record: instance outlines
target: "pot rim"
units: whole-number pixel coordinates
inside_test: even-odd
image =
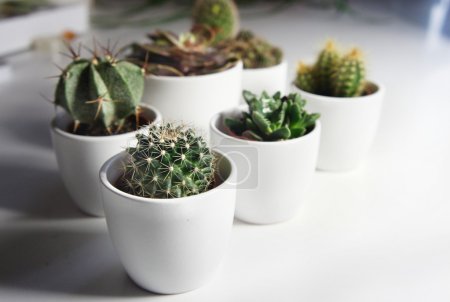
[[[260,146],[264,145],[268,145],[272,146],[277,145],[283,145],[292,144],[309,139],[312,135],[317,133],[321,128],[320,117],[315,123],[313,130],[305,135],[296,138],[280,141],[256,141],[243,139],[229,135],[229,134],[225,133],[216,126],[218,119],[221,118],[224,113],[230,110],[226,110],[215,114],[210,121],[210,128],[212,132],[216,133],[222,137],[228,139],[238,142],[242,143],[243,142],[250,144],[260,145]],[[235,107],[231,110],[238,108],[242,112],[242,108],[247,106],[243,105]]]
[[[55,116],[52,120],[50,126],[52,131],[57,134],[64,137],[74,140],[91,142],[96,141],[110,141],[118,139],[121,139],[125,137],[131,137],[135,135],[139,131],[147,126],[143,126],[136,130],[130,132],[119,134],[100,136],[87,136],[76,134],[71,133],[64,130],[57,126],[56,121],[62,117],[60,116],[69,115],[64,111]],[[150,124],[162,122],[162,116],[160,112],[154,107],[148,104],[140,103],[139,106],[149,110],[155,114],[155,119]]]
[[[327,102],[345,102],[356,101],[360,102],[364,100],[369,101],[370,99],[378,97],[379,95],[383,95],[385,92],[385,85],[377,81],[369,80],[366,82],[374,85],[378,88],[374,93],[367,95],[360,96],[354,97],[343,97],[327,96],[316,94],[309,92],[303,90],[293,83],[292,84],[293,87],[300,93],[301,97],[306,97],[308,96],[316,99],[319,100]]]
[[[288,64],[286,59],[284,58],[283,58],[280,63],[277,64],[272,66],[259,68],[247,68],[249,69],[243,68],[243,70],[244,72],[249,73],[255,73],[259,71],[269,71],[273,69],[280,69],[284,67],[287,67]]]
[[[227,160],[227,161],[230,166],[230,172],[228,176],[220,185],[209,190],[198,194],[185,197],[173,198],[168,199],[160,198],[150,198],[142,197],[130,194],[122,191],[115,187],[108,179],[108,172],[113,164],[118,161],[122,161],[127,154],[125,150],[121,152],[108,159],[102,166],[99,173],[100,181],[102,185],[110,191],[119,196],[127,199],[134,202],[143,203],[155,204],[172,205],[178,205],[179,203],[194,202],[198,199],[199,196],[205,196],[213,194],[219,189],[223,189],[227,184],[227,180],[234,178],[236,173],[237,173],[235,164],[230,159],[226,154],[217,150],[213,150],[213,153],[221,154],[220,155],[222,158]],[[224,188],[227,189],[233,189],[231,188]]]
[[[146,76],[145,79],[148,80],[166,81],[170,82],[171,81],[186,81],[190,80],[192,81],[210,78],[218,77],[228,73],[233,72],[237,69],[243,69],[243,64],[241,60],[238,60],[235,65],[228,69],[208,74],[199,75],[183,76],[165,76],[153,75],[151,74]]]

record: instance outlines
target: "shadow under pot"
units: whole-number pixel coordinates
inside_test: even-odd
[[[368,82],[366,89],[366,93],[361,96],[355,97],[334,97],[318,95],[304,91],[293,85],[293,90],[301,95],[307,102],[305,107],[309,111],[321,113],[321,119],[322,129],[317,169],[327,171],[348,171],[357,168],[367,156],[376,134],[380,114],[385,91],[384,86],[378,83],[372,82]]]
[[[145,80],[145,86],[143,102],[154,105],[163,114],[165,121],[182,121],[193,125],[206,132],[208,128],[210,118],[216,113],[239,104],[240,96],[242,88],[242,62],[239,61],[232,67],[226,70],[204,75],[182,76],[166,76],[148,75]]]
[[[164,294],[174,294],[186,292],[200,287],[213,278],[222,262],[229,243],[234,215],[236,190],[235,185],[236,172],[233,164],[225,155],[214,151],[217,159],[215,187],[203,193],[186,197],[166,199],[146,198],[126,193],[115,187],[123,173],[123,165],[129,157],[125,151],[106,161],[101,170],[100,175],[105,213],[109,233],[114,246],[127,273],[141,287],[152,292]]]
[[[246,69],[243,70],[243,90],[247,90],[252,92],[257,95],[261,95],[263,91],[267,92],[270,96],[280,91],[283,96],[286,92],[287,88],[287,77],[288,65],[286,60],[283,60],[282,62],[274,66],[262,68]],[[244,103],[243,98],[240,103]]]
[[[98,177],[99,170],[105,161],[131,144],[135,139],[136,131],[116,135],[98,136],[90,136],[75,134],[68,131],[73,121],[69,115],[65,112],[60,112],[53,120],[51,124],[51,135],[60,173],[64,184],[72,199],[79,208],[84,212],[93,216],[104,216],[103,208],[101,199],[100,184]],[[151,123],[160,122],[162,118],[160,113],[156,109],[151,106],[145,105],[141,105],[141,116]]]
[[[288,220],[295,216],[307,196],[309,186],[315,171],[321,127],[320,121],[316,121],[313,130],[303,136],[289,140],[264,142],[247,140],[234,136],[224,124],[225,117],[235,117],[240,115],[244,106],[217,114],[212,119],[210,125],[210,133],[211,145],[215,150],[219,150],[230,157],[234,161],[238,171],[237,180],[237,193],[235,217],[246,222],[256,224],[269,224],[281,222]]]

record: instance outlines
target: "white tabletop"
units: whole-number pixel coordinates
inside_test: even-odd
[[[234,301],[377,302],[381,301],[434,302],[450,302],[450,41],[434,38],[424,30],[386,14],[373,22],[360,16],[340,16],[332,12],[295,6],[279,14],[249,18],[241,23],[283,47],[293,75],[297,59],[313,57],[327,37],[334,37],[345,46],[360,45],[365,51],[369,67],[369,77],[385,82],[387,92],[377,137],[367,160],[360,169],[345,174],[316,172],[309,198],[293,220],[278,225],[258,226],[235,222],[228,256],[222,270],[213,281],[201,289],[185,294],[173,296],[154,295],[139,288],[127,277],[109,240],[104,219],[87,217],[78,211],[66,193],[59,175],[51,144],[48,126],[53,114],[53,107],[45,103],[37,91],[51,96],[54,82],[41,80],[41,75],[56,74],[57,70],[41,59],[27,55],[13,60],[13,81],[0,87],[0,301],[113,301]],[[121,44],[142,38],[145,30],[119,29],[115,31],[96,31],[97,38],[120,38]],[[166,26],[174,30],[187,29],[187,21],[181,21]]]

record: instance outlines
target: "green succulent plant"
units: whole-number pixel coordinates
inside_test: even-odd
[[[233,38],[237,33],[239,29],[239,15],[237,7],[233,0],[195,0],[192,16],[193,24],[196,25],[202,25],[210,27],[216,34],[212,43],[215,44],[226,39]]]
[[[75,130],[81,124],[85,124],[92,128],[99,128],[104,129],[109,133],[117,132],[123,126],[126,119],[135,113],[143,95],[144,83],[144,73],[140,67],[127,61],[117,60],[108,49],[101,57],[95,50],[93,58],[82,58],[70,48],[74,60],[62,70],[55,92],[55,104],[65,109],[73,118],[75,125]]]
[[[283,53],[281,49],[272,45],[265,40],[258,37],[248,30],[241,30],[235,38],[226,40],[218,44],[218,46],[223,52],[230,53],[242,60],[245,69],[250,69],[270,67],[280,64],[283,57]]]
[[[309,66],[300,62],[297,71],[297,75],[294,84],[301,89],[308,92],[326,96],[343,97],[354,97],[359,96],[365,93],[371,93],[368,88],[365,78],[365,66],[361,52],[358,48],[353,48],[350,52],[343,56],[337,51],[334,42],[328,41],[324,49],[321,51],[317,60],[313,66]]]
[[[244,91],[243,95],[249,110],[242,112],[241,116],[237,118],[225,118],[224,122],[231,132],[240,137],[251,140],[262,141],[275,141],[293,139],[305,135],[314,128],[316,120],[321,116],[316,113],[310,114],[303,110],[306,102],[297,94],[290,94],[282,97],[279,91],[271,97],[265,92],[259,97],[248,91]]]
[[[166,76],[189,76],[215,73],[230,68],[236,64],[237,58],[231,54],[220,52],[217,48],[210,46],[216,34],[207,27],[201,26],[196,26],[189,32],[178,35],[168,31],[157,31],[149,35],[152,43],[141,44],[135,43],[131,45],[131,53],[128,58],[145,69],[147,74]]]
[[[129,156],[129,161],[126,165],[123,180],[125,190],[131,194],[143,197],[154,198],[178,198],[197,194],[207,191],[213,185],[215,168],[215,158],[203,137],[197,135],[193,129],[168,123],[161,125],[151,125],[146,132],[137,134],[137,146],[127,149]]]

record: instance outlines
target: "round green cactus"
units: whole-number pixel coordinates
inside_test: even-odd
[[[197,194],[207,191],[211,186],[214,179],[215,159],[204,139],[196,134],[192,129],[171,124],[152,125],[146,133],[141,133],[136,136],[138,141],[136,146],[127,149],[131,159],[125,168],[125,173],[123,178],[126,191],[134,195],[151,198],[178,198]]]
[[[300,62],[298,65],[297,70],[297,76],[295,81],[294,84],[301,89],[308,92],[314,93],[315,89],[316,81],[315,83],[313,72],[313,68],[310,66],[304,64],[304,63]]]
[[[334,96],[343,97],[353,97],[361,95],[363,93],[365,86],[365,72],[364,63],[362,59],[361,50],[354,48],[344,57],[336,67],[333,77]]]
[[[205,25],[211,28],[216,34],[213,42],[214,44],[233,37],[236,35],[239,28],[239,16],[237,7],[233,0],[197,0],[194,5],[192,16],[194,25]]]
[[[55,104],[60,106],[66,110],[72,117],[76,124],[86,124],[92,127],[104,127],[110,134],[114,130],[122,126],[126,118],[135,113],[136,109],[142,98],[144,86],[144,73],[142,69],[136,65],[126,61],[119,61],[108,52],[103,58],[96,55],[91,59],[79,58],[79,56],[74,56],[74,60],[63,70],[58,82],[55,94]]]
[[[316,93],[323,95],[330,95],[332,92],[332,82],[331,78],[336,66],[340,60],[340,56],[335,46],[334,42],[330,40],[326,44],[325,48],[321,52],[314,66],[314,74],[316,85]]]

